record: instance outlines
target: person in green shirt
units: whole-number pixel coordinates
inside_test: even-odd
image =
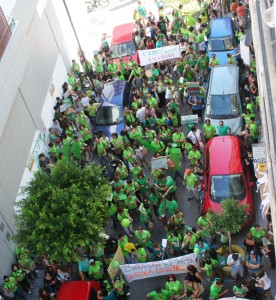
[[[128,80],[130,82],[132,78],[136,78],[137,77],[141,78],[142,76],[142,68],[140,67],[136,64],[135,66],[134,64],[134,67],[131,72]]]
[[[169,194],[169,195],[175,199],[176,199],[175,196],[176,188],[176,184],[172,177],[170,176],[165,176],[164,174],[160,174],[162,175],[159,175],[158,180],[160,180],[160,183],[157,185],[156,183],[156,187],[161,191],[165,193],[161,196],[164,198]]]
[[[150,108],[157,109],[157,100],[153,97],[151,93],[148,93],[147,98],[147,102],[150,106]]]
[[[153,244],[152,246],[151,237],[151,233],[149,231],[145,230],[143,230],[142,226],[139,226],[135,232],[135,236],[139,245],[141,245],[146,248],[150,248],[152,251]]]
[[[113,283],[115,294],[117,294],[117,297],[115,298],[121,299],[125,299],[126,295],[125,294],[125,285],[124,281],[120,276],[116,276],[115,281]]]
[[[152,221],[152,211],[147,199],[144,199],[142,203],[140,205],[138,211],[139,209],[140,217],[140,221],[144,226],[146,228],[150,229],[149,225]]]
[[[175,299],[179,298],[182,292],[182,285],[179,280],[176,279],[175,275],[171,274],[172,275],[169,275],[165,286],[167,290],[173,293]]]
[[[153,291],[147,294],[146,296],[148,299],[155,300],[172,300],[174,295],[172,291],[167,291],[169,290],[162,289],[159,287]]]
[[[23,292],[19,289],[17,283],[16,278],[7,276],[5,275],[3,279],[4,279],[4,282],[3,287],[5,291],[4,293],[6,299],[6,295],[8,298],[8,294],[12,299],[14,299],[13,296],[15,295],[17,300],[17,296],[18,297],[22,299],[26,299],[26,297]]]
[[[100,75],[102,75],[104,71],[103,66],[103,64],[101,56],[99,56],[96,54],[94,54],[93,63],[94,68],[96,73]]]
[[[84,163],[84,158],[85,144],[83,140],[78,138],[78,136],[74,136],[73,140],[70,146],[70,148],[73,159],[80,163]]]
[[[140,166],[139,167],[137,162],[135,159],[132,163],[132,169],[130,171],[134,180],[136,180],[138,177],[138,173],[142,171],[142,168]]]
[[[97,111],[99,107],[100,106],[102,105],[99,103],[94,103],[93,100],[90,100],[89,103],[89,105],[87,109],[89,114],[89,117],[91,124],[94,124],[94,121],[96,114]]]
[[[127,257],[125,256],[129,255],[129,251],[125,250],[125,245],[129,242],[128,237],[127,235],[119,234],[118,245],[118,247],[120,247],[124,256]]]
[[[205,123],[203,126],[203,131],[205,139],[205,142],[207,142],[212,138],[215,136],[216,132],[216,128],[212,125],[210,120],[206,118]]]
[[[71,70],[74,75],[74,76],[79,77],[80,73],[80,67],[78,63],[77,63],[75,59],[72,60]]]
[[[201,159],[201,152],[197,149],[196,145],[192,145],[192,149],[189,151],[188,158],[190,160],[192,167],[195,163],[196,158],[197,159]]]
[[[103,280],[103,271],[102,266],[103,266],[102,262],[98,261],[97,261],[92,258],[91,260],[90,258],[90,264],[88,272],[89,276],[90,279],[93,280],[99,281]]]
[[[138,246],[136,251],[136,255],[138,259],[138,261],[141,263],[143,263],[147,262],[148,258],[148,254],[145,248],[144,247],[140,247]]]
[[[112,200],[107,202],[107,212],[109,216],[112,220],[113,224],[113,229],[116,230],[117,230],[118,223],[117,216],[117,207],[114,200],[112,198]]]
[[[117,218],[120,223],[125,231],[127,233],[128,237],[132,237],[131,233],[135,233],[134,232],[132,224],[133,220],[130,216],[128,210],[129,209],[119,208],[117,210],[118,213]],[[124,224],[123,220],[124,220],[127,219],[130,221],[128,226],[124,226]]]
[[[216,278],[212,284],[210,288],[210,294],[209,299],[213,300],[217,300],[218,298],[222,298],[222,296],[226,294],[229,291],[227,290],[222,291],[223,289],[223,280],[219,278]]]
[[[113,77],[115,77],[117,72],[118,72],[118,67],[117,63],[113,62],[113,61],[112,57],[109,61],[109,63],[107,69],[112,76]]]
[[[168,112],[168,116],[170,120],[173,127],[176,128],[180,126],[180,121],[179,114],[173,109],[172,109]]]
[[[177,204],[176,200],[173,199],[169,197],[167,199],[166,197],[167,209],[169,214],[174,215],[175,211],[175,209],[179,208],[178,207],[178,202]]]
[[[255,104],[251,99],[250,97],[246,97],[245,99],[246,103],[246,110],[249,110],[251,114],[254,114],[255,112]]]
[[[161,141],[159,141],[157,137],[154,137],[154,140],[151,142],[151,146],[154,151],[154,153],[160,153],[158,154],[163,155],[166,148],[164,143]]]
[[[197,221],[197,225],[204,230],[208,227],[210,223],[210,219],[207,213],[205,212],[201,212],[201,213]]]
[[[122,75],[125,76],[125,75],[127,71],[127,65],[123,58],[121,56],[119,64],[119,70]]]
[[[215,54],[213,54],[212,53],[211,58],[209,61],[209,67],[212,68],[220,64],[220,62],[218,58],[217,59]]]
[[[82,125],[87,128],[89,127],[88,118],[85,114],[84,111],[79,111],[77,112],[76,113],[76,120],[80,127],[80,125]]]
[[[178,127],[176,132],[174,133],[173,133],[172,137],[173,143],[175,143],[178,149],[179,147],[183,153],[184,149],[182,146],[184,145],[185,141],[185,136],[183,132],[181,132],[181,127]]]
[[[228,60],[228,64],[235,64],[235,58],[229,53],[227,54]]]
[[[254,239],[256,244],[258,244],[255,246],[262,246],[262,238],[266,236],[266,230],[261,228],[259,224],[255,224],[250,230],[251,233]]]
[[[218,127],[217,125],[218,135],[221,136],[231,135],[231,128],[228,126],[223,124],[225,123],[221,120],[220,119],[219,123]]]
[[[121,162],[119,162],[117,167],[116,170],[117,175],[121,178],[120,179],[124,180],[127,179],[129,175],[128,174],[128,170],[126,166]]]
[[[128,165],[130,163],[132,164],[135,160],[135,153],[132,147],[128,146],[130,145],[128,143],[125,147],[125,148],[123,152],[123,156],[125,161],[127,161]]]
[[[252,112],[248,109],[247,110],[246,108],[245,113],[242,114],[243,119],[245,120],[245,124],[248,125],[250,125],[250,118],[253,117],[255,118],[255,114],[254,113],[250,113]]]
[[[16,281],[22,288],[26,293],[31,294],[30,288],[31,289],[35,288],[34,287],[30,285],[26,277],[25,278],[25,274],[19,266],[18,264],[14,263],[13,263],[11,267],[12,269],[12,277],[15,278]]]
[[[196,63],[195,70],[197,71],[200,78],[205,81],[207,80],[208,67],[209,61],[208,57],[205,52],[206,51],[201,51],[200,53],[200,57],[198,58]]]
[[[241,298],[245,298],[246,295],[248,291],[246,287],[240,282],[236,282],[236,283],[233,287],[233,292],[236,297]]]
[[[97,137],[96,139],[95,137],[95,145],[100,162],[100,164],[104,166],[106,163],[105,157],[107,156],[107,151],[106,151],[107,149],[106,144]]]
[[[148,127],[150,126],[145,126],[145,136],[148,142],[151,143],[153,142],[154,138],[156,135],[156,134],[155,130],[152,130]]]
[[[136,220],[136,214],[138,207],[137,203],[137,199],[136,196],[129,192],[126,192],[127,197],[125,201],[125,202],[127,209],[128,207],[129,213],[134,220]]]
[[[250,131],[251,134],[253,139],[253,143],[258,143],[259,133],[259,127],[254,117],[251,117],[250,119],[250,123],[249,127]]]
[[[186,169],[184,176],[184,182],[186,183],[186,187],[188,191],[188,201],[192,200],[194,198],[197,200],[199,200],[199,193],[197,188],[198,184],[198,180],[195,174],[192,173],[191,169]]]

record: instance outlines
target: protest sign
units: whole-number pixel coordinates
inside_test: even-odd
[[[191,265],[198,267],[196,262],[197,254],[193,253],[188,255],[169,259],[161,261],[157,261],[145,263],[133,264],[121,265],[120,268],[125,277],[128,282],[131,282],[137,280],[144,279],[152,277],[161,276],[169,274],[181,274],[187,272],[181,268]]]
[[[152,170],[159,169],[166,169],[168,168],[167,163],[167,156],[161,156],[163,157],[153,158],[151,160],[151,168]]]
[[[187,115],[185,116],[181,116],[181,124],[186,125],[184,124],[198,123],[198,115]]]
[[[179,45],[174,45],[176,46],[169,46],[152,49],[146,50],[138,50],[138,53],[140,61],[140,65],[143,66],[155,63],[156,62],[172,59],[179,58],[181,54],[180,51]]]
[[[121,265],[125,264],[124,263],[124,256],[122,251],[120,247],[119,246],[107,270],[109,275],[112,281],[116,276],[117,274],[120,269],[118,267],[114,266],[114,262],[116,261]]]

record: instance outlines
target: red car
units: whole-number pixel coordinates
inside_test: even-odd
[[[58,294],[57,300],[97,300],[97,293],[100,289],[100,285],[99,282],[95,281],[70,281],[72,282],[67,282],[63,283]]]
[[[254,205],[252,197],[252,188],[255,184],[250,181],[250,170],[245,160],[247,156],[246,149],[242,141],[238,137],[232,136],[221,136],[212,138],[205,146],[204,151],[204,179],[203,183],[204,197],[204,202],[203,207],[206,212],[210,209],[215,212],[219,212],[221,209],[221,201],[229,198],[239,201],[239,203],[248,205],[247,214],[248,212],[248,218],[244,226],[248,225],[254,216]]]
[[[111,46],[110,50],[112,51],[112,55],[111,56],[117,64],[118,62],[119,64],[119,60],[121,57],[126,61],[128,61],[128,58],[131,56],[133,60],[139,63],[139,61],[137,49],[136,44],[134,40],[134,36],[135,26],[133,23],[126,23],[128,24],[124,24],[114,27],[112,35]]]

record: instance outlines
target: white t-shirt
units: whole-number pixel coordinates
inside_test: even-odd
[[[144,107],[143,107],[139,109],[138,110],[136,113],[136,119],[137,117],[142,124],[145,120],[145,112],[146,108]]]
[[[197,142],[201,142],[201,131],[198,129],[197,128],[195,132],[191,131],[188,133],[187,137],[190,138],[193,144],[196,144]]]

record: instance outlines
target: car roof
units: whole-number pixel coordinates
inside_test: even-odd
[[[70,281],[72,282],[67,282],[63,283],[60,290],[58,294],[58,300],[69,300],[73,299],[84,300],[89,300],[90,289],[93,288],[97,291],[99,290],[100,286],[98,282],[94,281]]]
[[[230,17],[226,17],[222,18],[215,18],[211,20],[210,29],[211,27],[210,36],[211,38],[218,37],[225,37],[233,34],[232,21]]]
[[[123,81],[120,80],[116,81],[105,84],[104,88],[99,99],[99,103],[103,104],[101,106],[101,107],[112,106],[118,106],[123,105],[123,93],[124,87],[126,83]]]
[[[238,88],[239,70],[238,66],[231,64],[228,64],[224,65],[219,65],[214,67],[211,72],[209,84],[210,89],[209,93],[212,95],[221,95],[226,94],[226,95],[239,93],[238,92]]]
[[[219,136],[211,139],[207,144],[206,151],[210,150],[209,151],[209,176],[215,175],[238,174],[243,173],[242,167],[242,163],[241,159],[240,150],[241,143],[238,137],[234,136]]]
[[[125,24],[124,24],[114,27],[112,35],[112,38],[111,45],[123,43],[128,41],[132,41],[133,37],[134,29],[135,28],[133,23],[127,23]]]

